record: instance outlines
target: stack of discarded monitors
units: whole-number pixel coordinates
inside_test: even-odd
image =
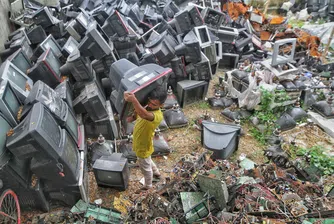
[[[145,1],[140,2],[119,0],[97,1],[87,1],[59,1],[59,5],[51,7],[42,6],[35,1],[25,1],[21,9],[12,14],[11,21],[22,26],[9,35],[4,50],[0,54],[1,59],[0,78],[1,165],[0,178],[3,182],[3,189],[12,188],[18,195],[22,208],[36,208],[48,211],[51,205],[61,203],[72,207],[79,199],[89,202],[88,185],[88,167],[92,166],[98,184],[126,189],[129,177],[128,161],[135,161],[136,158],[131,149],[131,135],[134,123],[128,123],[125,119],[134,111],[130,104],[124,101],[123,96],[124,91],[132,91],[144,106],[147,94],[157,86],[163,86],[168,95],[164,110],[164,119],[156,133],[154,140],[155,155],[164,155],[170,153],[170,148],[160,132],[170,128],[179,128],[187,125],[188,121],[180,108],[205,98],[209,83],[218,68],[237,68],[239,60],[243,58],[261,60],[267,56],[257,38],[246,23],[231,22],[227,13],[221,11],[220,2],[205,3],[174,1],[163,2]],[[202,141],[206,148],[215,151],[214,155],[216,159],[224,159],[229,157],[237,147],[240,134],[240,125],[223,125],[211,122],[203,122]],[[224,82],[228,90],[230,96],[249,103],[246,96],[241,98],[243,85],[247,87],[246,75],[241,76],[228,73]],[[296,69],[288,63],[288,69],[280,67],[284,63],[292,59],[273,55],[274,63],[262,62],[261,66],[277,75],[296,75]],[[212,138],[216,135],[225,136],[229,142],[221,141],[213,143]],[[289,40],[280,44],[292,44],[294,49],[295,40]],[[243,103],[248,109],[254,109],[247,103]],[[253,105],[257,105],[255,98]]]

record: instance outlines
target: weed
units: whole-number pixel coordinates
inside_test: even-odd
[[[209,102],[203,101],[198,103],[198,107],[201,109],[208,110],[206,109],[210,109],[210,107],[208,103]]]
[[[321,146],[316,145],[310,148],[301,148],[297,151],[296,155],[299,156],[305,156],[308,160],[309,158],[309,162],[320,170],[322,171],[323,175],[332,175],[334,172],[334,158],[329,156],[325,153],[327,150]]]

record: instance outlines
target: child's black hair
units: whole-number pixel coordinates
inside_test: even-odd
[[[158,86],[148,94],[148,98],[152,99],[153,100],[159,100],[162,105],[165,101],[167,97],[167,91],[162,86]]]

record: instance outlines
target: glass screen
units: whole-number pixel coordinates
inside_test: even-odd
[[[12,60],[11,62],[17,67],[24,73],[26,74],[26,72],[30,67],[29,63],[26,59],[22,53],[23,52],[19,52]]]
[[[78,150],[75,143],[73,141],[67,133],[66,134],[67,139],[64,151],[65,156],[64,160],[65,159],[67,163],[70,167],[73,172],[75,172],[77,168],[79,160],[78,159]]]
[[[44,110],[44,115],[42,121],[41,127],[44,132],[46,132],[47,136],[44,136],[45,139],[49,139],[52,140],[55,145],[58,146],[60,145],[61,137],[61,133],[59,128],[57,124],[50,113],[45,109]]]
[[[69,128],[74,135],[75,135],[76,139],[78,138],[78,124],[75,118],[71,112],[69,111],[68,114],[69,112],[68,117],[66,123]],[[71,109],[67,109],[69,110]]]
[[[9,80],[13,83],[15,83],[18,87],[24,91],[25,91],[26,87],[26,84],[27,80],[24,76],[11,66],[9,66],[8,69],[7,75]]]
[[[46,50],[50,48],[51,48],[56,55],[60,55],[61,54],[60,50],[56,44],[56,42],[55,44],[52,38],[49,38],[45,43],[44,42],[42,48],[43,46],[44,50]]]
[[[116,186],[123,186],[123,179],[120,172],[107,171],[99,170],[97,172],[97,179],[103,183],[106,184],[108,184]]]
[[[12,116],[16,118],[20,107],[20,104],[18,100],[11,89],[9,88],[7,88],[4,93],[4,100],[7,107],[8,107],[12,114]]]
[[[58,77],[60,77],[60,69],[61,65],[59,60],[54,56],[53,52],[50,51],[47,55],[46,58],[47,61],[52,70],[53,70]]]
[[[9,131],[11,127],[10,126],[7,122],[7,121],[3,119],[4,118],[0,116],[0,128],[1,126],[0,131],[0,155],[2,155],[5,151],[6,148],[5,147],[7,135],[8,129]],[[2,164],[0,164],[0,165],[4,165]]]

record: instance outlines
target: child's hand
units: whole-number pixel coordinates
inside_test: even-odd
[[[134,102],[136,98],[134,94],[130,92],[124,92],[124,97],[125,101],[130,102]]]

